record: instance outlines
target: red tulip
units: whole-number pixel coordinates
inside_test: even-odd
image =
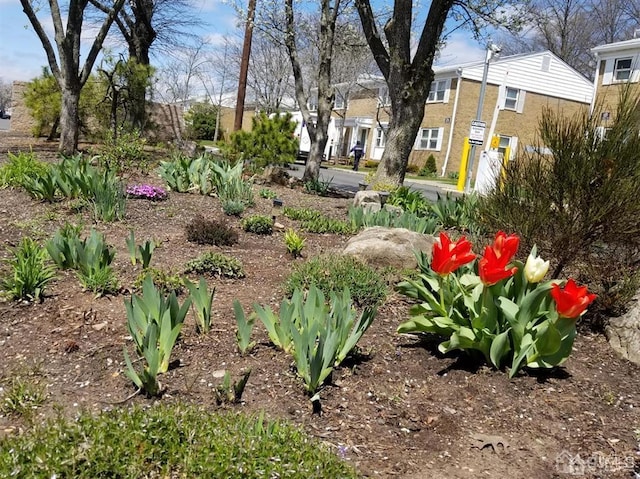
[[[590,303],[594,301],[597,295],[593,294],[588,294],[586,286],[578,287],[574,280],[569,278],[563,290],[557,283],[552,285],[551,295],[555,302],[558,314],[562,317],[570,319],[574,319],[580,316],[586,309]]]
[[[494,248],[486,245],[483,257],[479,261],[478,265],[480,278],[483,283],[488,286],[495,284],[504,279],[511,277],[517,271],[517,267],[506,269],[507,264],[512,257],[505,255],[498,257]]]
[[[483,256],[479,262],[479,274],[482,282],[486,285],[492,285],[502,280],[510,277],[517,271],[517,267],[507,268],[507,266],[511,261],[517,251],[519,244],[519,237],[516,235],[507,235],[500,230],[496,235],[494,242],[491,246],[487,246]]]
[[[457,269],[461,266],[474,260],[477,256],[471,251],[472,245],[465,237],[461,237],[457,242],[451,242],[450,238],[442,231],[440,234],[440,242],[434,243],[433,248],[431,267],[433,271],[442,276],[446,276]]]
[[[516,254],[519,244],[519,237],[516,235],[507,235],[503,232],[499,231],[496,236],[492,247],[498,260],[502,260],[506,266]]]

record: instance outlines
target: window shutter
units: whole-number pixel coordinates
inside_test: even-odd
[[[506,91],[506,87],[504,84],[499,86],[498,96],[498,100],[499,110],[504,110],[505,106]]]
[[[615,59],[610,59],[605,61],[605,67],[603,77],[603,82],[602,80],[603,85],[608,85],[612,84],[613,78],[613,72],[615,61]]]
[[[444,134],[444,129],[445,128],[441,127],[439,128],[438,129],[438,138],[437,142],[436,151],[440,151],[442,147],[443,138]]]
[[[525,100],[526,92],[525,90],[520,90],[519,92],[517,105],[516,107],[516,111],[517,113],[521,113],[523,112]]]

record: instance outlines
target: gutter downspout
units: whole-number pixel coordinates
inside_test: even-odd
[[[592,116],[595,108],[595,104],[597,95],[597,89],[599,81],[599,74],[602,60],[600,55],[596,52],[597,63],[596,70],[594,78],[594,84],[593,95],[591,101],[590,107],[590,111],[589,115]]]
[[[450,130],[445,158],[442,168],[441,176],[444,177],[450,156],[452,145],[452,143],[455,126],[459,95],[461,89],[462,81],[462,69],[458,67],[457,72],[457,81],[456,92],[451,120],[450,125]]]

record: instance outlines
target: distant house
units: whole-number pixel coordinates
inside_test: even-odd
[[[509,151],[512,156],[517,148],[536,145],[538,124],[541,113],[545,107],[570,115],[590,106],[593,95],[593,84],[549,51],[503,57],[490,62],[482,118],[486,123],[485,148],[491,148],[502,153]],[[469,135],[471,122],[475,119],[483,73],[484,61],[434,68],[435,76],[426,104],[423,120],[409,162],[422,167],[429,155],[433,155],[441,173],[457,172],[460,168],[465,140]],[[335,105],[334,114],[338,127],[342,127],[343,140],[336,152],[343,155],[359,140],[365,147],[365,159],[380,160],[385,146],[390,104],[384,79],[371,77],[351,90],[348,97]],[[345,86],[335,85],[338,91]]]
[[[639,38],[602,45],[591,49],[597,58],[596,71],[594,83],[594,96],[591,106],[591,110],[599,115],[598,121],[602,129],[606,130],[607,126],[614,118],[620,94],[623,88],[632,87],[632,93],[640,94],[640,38]]]

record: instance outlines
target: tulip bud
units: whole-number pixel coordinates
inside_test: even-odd
[[[529,283],[537,283],[541,281],[544,277],[548,271],[550,266],[550,261],[545,261],[539,257],[534,257],[533,255],[529,255],[524,268],[524,273],[525,277]]]

